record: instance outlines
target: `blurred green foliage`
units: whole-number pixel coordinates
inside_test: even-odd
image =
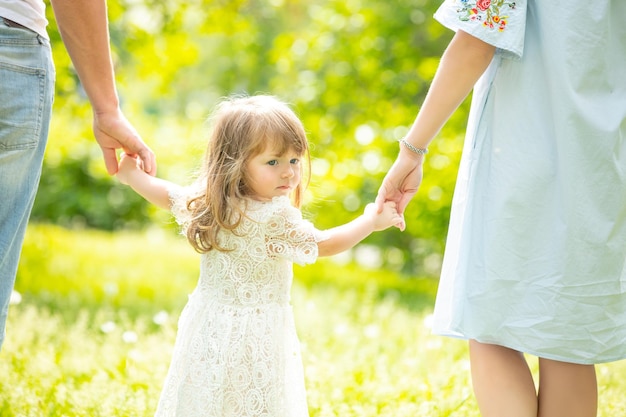
[[[159,161],[159,176],[182,183],[188,182],[202,155],[207,127],[204,121],[221,97],[235,93],[271,93],[291,103],[306,127],[312,147],[313,170],[305,212],[319,228],[328,228],[351,219],[374,199],[381,180],[397,154],[397,140],[404,135],[415,118],[442,53],[452,34],[431,17],[440,1],[420,0],[397,0],[389,3],[376,0],[321,0],[313,2],[301,0],[122,0],[109,3],[110,32],[120,94],[124,111],[156,153]],[[49,7],[50,30],[57,67],[57,91],[53,121],[41,187],[33,213],[33,219],[68,226],[83,226],[112,230],[144,227],[150,223],[169,224],[167,214],[157,211],[107,175],[92,134],[90,109],[60,39]],[[407,211],[407,232],[392,230],[369,237],[367,243],[383,250],[381,262],[389,269],[420,275],[436,274],[440,265],[467,110],[466,102],[431,146],[422,187]]]
[[[36,300],[38,307],[45,307],[62,315],[70,322],[76,318],[73,314],[80,310],[88,310],[93,314],[105,307],[122,310],[131,320],[143,314],[154,314],[161,310],[181,310],[197,282],[201,257],[190,248],[183,236],[174,236],[161,228],[153,227],[140,231],[130,231],[72,230],[49,224],[30,224],[25,239],[16,288],[26,298]],[[421,312],[431,309],[438,282],[432,278],[408,279],[400,274],[377,269],[366,269],[353,264],[339,267],[332,258],[322,258],[313,265],[294,266],[294,274],[299,285],[306,289],[327,288],[347,294],[354,290],[365,293],[375,301],[392,299],[412,311]]]

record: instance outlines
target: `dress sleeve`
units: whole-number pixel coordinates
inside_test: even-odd
[[[526,22],[527,0],[506,1],[502,0],[446,0],[435,13],[434,18],[447,27],[455,31],[461,30],[496,47],[498,53],[511,58],[520,59],[523,53]]]
[[[318,243],[328,238],[324,232],[316,229],[312,223],[302,218],[300,210],[288,204],[281,204],[275,212],[270,216],[266,225],[266,238],[269,252],[275,255],[289,260],[300,265],[314,263],[318,256]]]
[[[176,186],[170,188],[168,191],[171,204],[171,211],[176,221],[181,227],[181,233],[185,234],[188,226],[191,220],[191,214],[187,207],[187,203],[190,196],[192,188],[190,187],[184,187]]]

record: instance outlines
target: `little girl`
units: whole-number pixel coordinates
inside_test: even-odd
[[[268,95],[227,99],[219,105],[215,114],[202,174],[192,187],[183,188],[145,173],[136,159],[128,155],[122,155],[117,177],[155,205],[172,210],[192,246],[202,254],[199,282],[181,315],[172,360],[155,416],[208,417],[308,417],[301,359],[289,294],[293,276],[292,263],[304,264],[314,262],[318,256],[329,256],[353,247],[370,234],[403,222],[393,203],[386,203],[380,215],[373,205],[368,205],[363,215],[348,223],[326,231],[317,231],[311,223],[303,219],[299,209],[303,192],[303,160],[307,166],[309,159],[307,139],[301,122],[287,105]]]

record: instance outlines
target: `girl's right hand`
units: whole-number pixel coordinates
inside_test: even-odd
[[[125,185],[129,185],[129,178],[133,172],[140,170],[139,164],[140,162],[136,156],[131,156],[125,153],[121,153],[120,159],[116,176],[121,183]]]

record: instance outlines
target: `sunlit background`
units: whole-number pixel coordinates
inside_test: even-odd
[[[220,98],[232,94],[273,94],[290,103],[305,124],[312,150],[311,180],[303,212],[321,230],[355,218],[375,196],[380,182],[398,152],[398,143],[415,118],[442,53],[452,34],[431,18],[440,1],[414,0],[129,0],[109,2],[110,31],[119,91],[124,112],[158,156],[158,176],[183,184],[190,181],[202,158],[208,130],[207,117]],[[7,338],[0,356],[0,416],[152,416],[170,359],[178,316],[197,280],[198,256],[178,233],[170,214],[151,206],[107,174],[91,130],[91,111],[59,37],[50,7],[50,29],[57,68],[57,95],[41,185],[29,226],[7,325]],[[479,416],[469,381],[466,343],[430,335],[430,322],[469,102],[465,102],[431,145],[422,186],[406,212],[407,231],[390,230],[373,235],[355,249],[308,267],[297,267],[292,300],[301,342],[311,417],[438,416]],[[624,362],[600,366],[601,417],[626,415]]]
[[[291,104],[305,124],[312,149],[312,178],[304,211],[320,229],[354,218],[374,198],[382,178],[398,152],[397,140],[404,136],[417,113],[443,49],[452,35],[430,17],[439,2],[416,0],[385,2],[367,0],[329,1],[138,1],[110,2],[110,24],[118,83],[124,111],[158,155],[159,176],[183,183],[188,182],[200,162],[208,132],[207,117],[220,98],[232,94],[272,93]],[[58,73],[55,112],[41,189],[32,219],[72,227],[88,227],[108,230],[139,229],[155,222],[163,224],[166,217],[107,176],[91,132],[90,110],[50,17]],[[438,274],[466,115],[466,105],[453,119],[433,146],[427,160],[424,184],[407,213],[408,231],[375,235],[367,240],[368,250],[348,254],[353,259],[409,274],[434,276]]]

